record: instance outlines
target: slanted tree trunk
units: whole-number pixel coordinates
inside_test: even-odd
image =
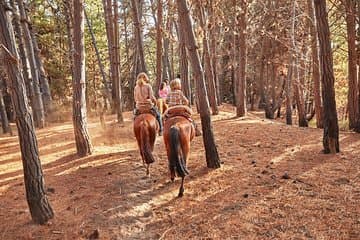
[[[183,29],[179,32],[186,32],[185,39],[190,61],[192,66],[194,77],[196,84],[196,88],[197,98],[199,101],[199,109],[202,126],[203,134],[203,140],[205,148],[207,165],[210,168],[220,168],[220,161],[216,146],[211,123],[211,117],[209,107],[209,103],[207,97],[207,93],[205,85],[204,75],[202,69],[196,45],[195,38],[189,13],[189,10],[187,5],[186,0],[177,0],[179,24],[180,29]]]
[[[29,26],[32,42],[34,49],[34,54],[36,62],[38,68],[38,72],[39,80],[41,88],[41,93],[44,109],[45,114],[50,114],[52,110],[52,100],[50,88],[48,78],[46,75],[42,60],[41,59],[40,52],[34,30],[31,24],[29,24]]]
[[[40,88],[39,76],[38,71],[38,67],[35,58],[34,47],[33,45],[29,28],[29,21],[26,16],[24,5],[24,2],[21,0],[17,0],[18,5],[21,19],[21,24],[24,35],[24,40],[27,52],[27,55],[30,66],[31,73],[31,77],[33,85],[34,93],[32,101],[32,108],[34,115],[35,126],[39,128],[43,128],[45,123],[45,119],[43,103]]]
[[[24,81],[19,66],[18,55],[15,44],[15,39],[13,34],[13,30],[10,19],[7,13],[4,1],[0,2],[0,41],[4,47],[1,51],[7,51],[6,55],[6,59],[4,63],[7,73],[7,84],[11,90],[10,92],[16,116],[16,120],[22,159],[27,202],[29,207],[32,218],[35,223],[42,224],[46,223],[49,219],[53,218],[54,214],[46,195],[45,191],[43,174],[41,164],[38,153],[38,148],[33,121],[28,104],[26,100],[25,87]]]
[[[154,86],[158,87],[155,89],[160,89],[160,85],[162,81],[162,36],[163,16],[162,0],[157,0],[157,15],[156,34],[156,85]],[[158,96],[158,90],[154,93]]]
[[[247,4],[246,0],[241,0],[240,5],[241,11],[237,17],[238,38],[237,39],[238,48],[235,50],[240,52],[237,54],[239,55],[238,60],[237,58],[238,63],[236,67],[236,75],[238,84],[238,88],[236,94],[236,116],[239,117],[245,116],[246,112],[246,61],[247,57],[246,34],[246,24]]]
[[[203,33],[202,44],[203,42],[204,63],[206,84],[207,87],[210,106],[212,110],[212,114],[218,116],[219,112],[216,93],[216,89],[213,72],[213,68],[210,56],[208,38],[208,32],[207,27],[205,22],[205,18],[204,7],[202,6],[202,2],[198,0],[197,4],[198,4],[198,14],[200,26],[202,29]]]
[[[335,153],[340,151],[339,143],[339,132],[335,98],[334,81],[335,81],[333,69],[333,62],[330,39],[330,35],[327,12],[326,11],[326,0],[314,0],[315,11],[316,15],[318,34],[320,50],[320,62],[321,72],[322,92],[324,120],[324,126],[323,141],[324,153]]]
[[[87,24],[91,37],[93,45],[96,55],[102,79],[104,85],[104,89],[103,89],[106,94],[106,99],[107,99],[111,102],[112,100],[110,87],[107,79],[103,63],[102,64],[100,53],[98,49],[96,40],[92,26],[92,25],[87,15],[86,11],[84,12]]]
[[[21,60],[22,72],[26,87],[26,91],[27,97],[31,102],[31,106],[33,105],[34,93],[34,89],[31,81],[29,75],[28,68],[27,57],[25,49],[24,38],[23,34],[21,30],[20,22],[20,18],[18,14],[17,8],[15,4],[15,1],[10,1],[12,9],[13,19],[13,25],[15,33],[17,38],[19,53]]]
[[[86,156],[92,154],[92,147],[87,127],[86,103],[85,92],[86,88],[85,73],[85,60],[84,37],[84,0],[74,0],[73,10],[74,27],[73,36],[74,44],[73,61],[73,74],[73,121],[75,138],[77,153],[80,157]]]
[[[313,90],[314,92],[314,99],[316,118],[316,124],[317,128],[323,128],[323,119],[322,112],[323,112],[321,99],[320,82],[319,56],[318,53],[318,41],[316,29],[316,23],[315,14],[313,6],[313,1],[311,0],[307,0],[308,12],[308,14],[310,17],[311,24],[310,22],[311,41],[312,63],[311,62],[312,68],[312,78],[314,86]]]
[[[356,128],[359,113],[358,90],[357,67],[356,62],[357,64],[356,41],[356,0],[343,0],[343,4],[346,10],[346,22],[347,32],[348,54],[348,106],[349,125],[349,129],[353,129]]]

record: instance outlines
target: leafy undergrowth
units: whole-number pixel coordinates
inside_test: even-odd
[[[155,148],[156,162],[150,167],[151,176],[146,178],[132,131],[132,121],[130,113],[124,113],[125,123],[121,126],[115,123],[115,116],[107,116],[107,129],[102,129],[96,118],[90,120],[89,128],[95,150],[93,155],[81,159],[76,156],[72,126],[71,122],[53,124],[37,132],[48,197],[55,212],[55,218],[42,227],[32,223],[26,201],[17,136],[9,137],[2,135],[0,141],[0,239],[87,239],[97,235],[101,239],[359,239],[360,233],[360,156],[360,138],[358,134],[341,131],[340,140],[341,153],[334,155],[322,155],[322,130],[311,128],[301,128],[263,119],[257,113],[249,113],[245,118],[235,118],[233,107],[223,106],[219,115],[213,117],[213,128],[222,164],[220,169],[213,170],[206,167],[205,154],[201,137],[194,138],[188,167],[190,174],[185,181],[185,196],[177,199],[179,180],[171,183],[168,175],[167,162],[162,139],[158,137]]]

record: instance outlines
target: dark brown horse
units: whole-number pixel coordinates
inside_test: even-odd
[[[154,148],[154,145],[159,127],[156,117],[149,113],[144,113],[137,116],[134,120],[134,131],[137,141],[140,152],[144,165],[146,164],[146,173],[149,177],[149,165],[155,161],[154,157],[152,153]]]
[[[178,197],[182,197],[184,192],[184,180],[185,176],[189,173],[186,167],[186,164],[189,157],[190,151],[190,141],[194,138],[195,134],[195,130],[193,124],[186,117],[182,116],[174,116],[166,120],[164,124],[164,132],[163,136],[168,158],[169,167],[171,180],[174,181],[175,177],[175,174],[182,178],[181,185],[179,191]]]

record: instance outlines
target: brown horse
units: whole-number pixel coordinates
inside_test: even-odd
[[[174,116],[166,120],[164,124],[164,132],[163,136],[168,158],[169,167],[171,180],[174,181],[175,177],[175,174],[182,178],[181,185],[179,191],[178,197],[182,197],[184,192],[184,180],[185,176],[189,173],[186,167],[186,163],[189,157],[190,149],[190,141],[194,138],[195,134],[195,130],[193,125],[186,117],[182,116]]]
[[[154,148],[154,145],[159,127],[158,123],[155,116],[149,113],[144,113],[137,116],[134,120],[134,131],[137,141],[140,152],[144,165],[146,164],[146,173],[149,177],[149,165],[155,161],[154,157],[152,153]]]

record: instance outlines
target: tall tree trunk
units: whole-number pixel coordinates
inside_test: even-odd
[[[33,83],[34,95],[32,101],[32,107],[34,115],[35,126],[39,128],[43,128],[45,123],[44,108],[40,88],[40,84],[39,80],[38,67],[35,58],[34,47],[33,45],[29,28],[29,21],[26,17],[25,9],[24,6],[24,2],[21,0],[17,0],[18,5],[21,18],[21,22],[22,28],[24,35],[24,39],[27,52],[27,55],[30,66],[32,83]]]
[[[314,0],[315,11],[316,15],[317,23],[318,34],[320,49],[320,64],[322,76],[321,75],[322,89],[322,95],[324,107],[323,106],[324,120],[324,128],[323,141],[324,153],[334,153],[339,152],[339,132],[335,98],[334,81],[335,81],[333,69],[333,62],[330,39],[330,35],[327,12],[326,11],[326,0]]]
[[[162,36],[163,16],[163,7],[162,0],[157,0],[157,15],[156,34],[156,85],[156,89],[160,89],[160,85],[162,81]],[[158,91],[156,91],[156,95],[158,96]]]
[[[92,147],[87,127],[86,105],[85,92],[86,88],[85,71],[85,59],[84,36],[84,4],[83,0],[74,0],[73,11],[74,9],[74,29],[73,33],[74,37],[74,41],[73,64],[74,62],[73,71],[73,121],[75,138],[77,153],[80,157],[86,156],[92,154]]]
[[[205,148],[207,165],[210,168],[220,168],[220,161],[212,129],[211,121],[211,117],[209,109],[209,103],[207,97],[207,93],[205,85],[204,76],[201,65],[199,56],[197,50],[194,33],[192,29],[192,25],[186,0],[177,0],[178,14],[179,22],[179,26],[182,30],[179,32],[186,32],[185,38],[190,61],[192,65],[196,87],[197,99],[199,100],[200,112],[200,116],[202,125],[203,135],[203,140]]]
[[[357,44],[357,55],[358,75],[358,111],[359,115],[358,116],[357,125],[355,129],[354,130],[359,133],[360,131],[360,44]],[[357,3],[357,18],[358,22],[357,27],[357,39],[360,39],[360,4],[358,1]]]
[[[52,110],[52,99],[51,94],[48,77],[46,75],[42,60],[41,59],[40,52],[34,30],[31,24],[29,24],[29,26],[32,42],[34,49],[34,54],[36,62],[38,68],[38,72],[39,80],[41,88],[41,93],[44,109],[45,114],[50,114]]]
[[[320,80],[319,58],[318,51],[318,41],[316,29],[316,22],[314,9],[312,0],[307,0],[308,10],[308,14],[310,17],[311,46],[312,58],[312,78],[314,85],[314,99],[316,118],[316,122],[317,128],[323,128],[323,119],[322,112],[323,112],[321,99]]]
[[[295,81],[296,81],[294,85],[294,94],[296,102],[296,104],[298,112],[298,123],[299,127],[308,127],[308,124],[306,118],[305,108],[303,94],[300,77],[301,78],[305,77],[304,76],[301,72],[302,71],[299,66],[300,63],[296,59],[296,65],[294,66],[295,70]]]
[[[238,87],[236,95],[237,100],[236,103],[236,113],[237,117],[243,117],[246,113],[246,61],[247,57],[246,34],[246,29],[247,23],[246,25],[247,4],[246,0],[241,0],[240,3],[241,12],[237,18],[238,36],[237,40],[238,47],[235,51],[239,51],[238,63],[236,69],[236,75],[238,79]]]
[[[5,87],[3,81],[2,76],[0,76],[0,111],[1,123],[3,131],[3,133],[11,133],[11,129],[9,123],[6,111],[6,109],[3,98],[3,91],[5,91]],[[24,99],[27,99],[25,95]]]
[[[121,89],[120,70],[120,57],[119,28],[118,19],[119,21],[118,10],[118,2],[119,1],[115,0],[113,1],[114,13],[113,23],[114,33],[114,50],[113,48],[114,59],[115,81],[115,94],[116,98],[115,103],[117,118],[118,123],[123,123],[122,106],[122,93]]]
[[[29,76],[27,58],[26,49],[25,51],[24,37],[21,29],[20,22],[20,18],[18,14],[16,4],[15,6],[15,1],[10,1],[12,9],[13,19],[13,25],[14,29],[17,39],[19,52],[21,60],[22,71],[24,80],[25,81],[27,98],[30,100],[32,106],[33,105],[34,93],[34,89],[32,83]]]
[[[180,55],[179,53],[179,58],[180,64],[179,62],[180,74],[182,80],[183,86],[183,88],[182,86],[185,95],[188,99],[189,100],[189,104],[192,105],[192,97],[191,84],[189,76],[189,72],[188,61],[186,50],[185,36],[185,32],[183,32],[183,30],[179,25],[179,37],[178,35],[179,41],[179,49]]]
[[[72,78],[74,76],[73,69],[73,57],[74,47],[72,39],[73,35],[73,10],[73,2],[68,0],[63,0],[64,13],[65,17],[66,25],[67,36],[68,48],[68,55],[71,74]]]
[[[218,46],[217,41],[217,36],[221,35],[220,34],[219,30],[220,30],[215,14],[216,5],[215,1],[211,1],[209,8],[210,27],[209,32],[209,44],[211,63],[214,80],[217,100],[217,104],[220,105],[222,104],[222,100],[220,96],[220,86],[218,73],[217,68],[218,64],[217,57],[217,51],[218,53],[217,46]]]
[[[143,45],[142,29],[141,20],[141,15],[142,8],[139,7],[143,4],[141,4],[141,0],[131,0],[132,5],[133,17],[133,21],[135,32],[135,42],[138,55],[138,58],[135,60],[139,62],[138,63],[139,69],[138,67],[137,73],[142,72],[147,72],[146,67],[144,52]]]
[[[92,25],[87,15],[86,11],[84,12],[87,24],[91,37],[93,45],[96,55],[100,71],[102,77],[103,85],[104,83],[104,87],[103,89],[106,95],[106,98],[111,102],[112,100],[110,87],[107,79],[105,71],[104,66],[101,59],[100,53],[97,46],[95,35],[93,30]]]
[[[352,129],[356,128],[359,113],[358,98],[358,90],[357,67],[356,62],[357,64],[356,41],[356,4],[355,0],[343,0],[343,4],[346,10],[346,22],[347,32],[348,54],[348,108],[349,124],[349,128]]]
[[[110,0],[103,0],[104,16],[107,36],[108,48],[109,59],[110,71],[110,77],[112,85],[112,97],[114,105],[116,105],[116,87],[115,89],[116,81],[116,69],[114,69],[115,65],[114,63],[115,59],[114,53],[113,48],[114,50],[114,31],[113,20],[112,5],[112,1]],[[113,113],[117,110],[113,108]]]
[[[18,56],[15,44],[15,40],[10,19],[7,13],[4,1],[0,2],[0,41],[7,50],[7,58],[5,62],[8,77],[7,80],[7,84],[10,88],[13,105],[16,113],[16,121],[21,151],[24,174],[24,178],[27,201],[33,221],[40,224],[46,223],[49,219],[53,218],[54,214],[46,195],[45,191],[43,174],[41,164],[38,153],[38,148],[33,121],[26,98],[24,81],[19,67]]]
[[[207,27],[205,23],[205,17],[204,8],[202,5],[201,1],[198,0],[198,7],[199,5],[198,14],[200,25],[202,29],[203,33],[203,40],[202,38],[203,48],[204,58],[205,78],[207,83],[206,85],[207,87],[210,106],[212,110],[212,114],[217,116],[219,112],[218,107],[217,100],[216,91],[213,72],[213,67],[211,61],[209,49],[208,37],[208,32]]]

